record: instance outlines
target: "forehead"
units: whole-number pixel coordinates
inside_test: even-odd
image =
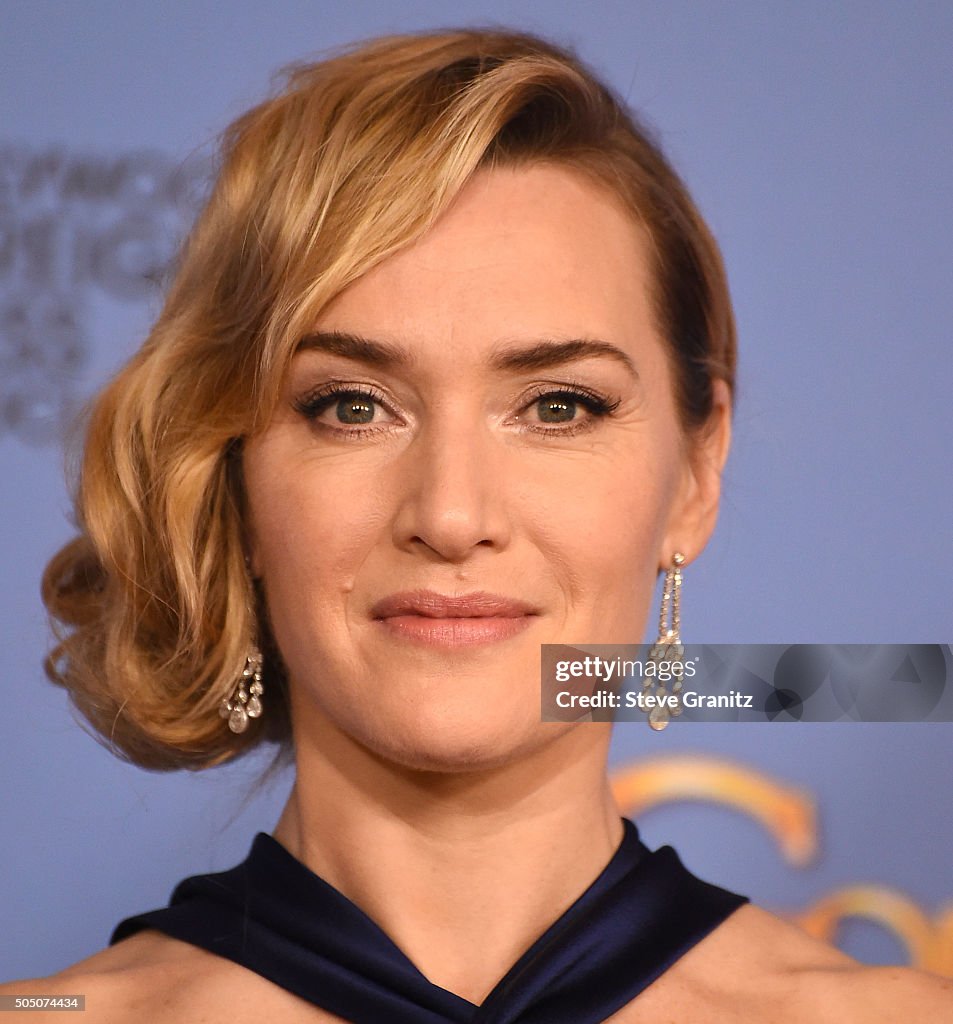
[[[383,261],[343,291],[323,311],[315,327],[363,332],[423,344],[437,341],[444,356],[461,355],[461,349],[526,336],[611,336],[616,343],[633,342],[652,330],[649,311],[647,249],[642,229],[616,198],[573,169],[552,165],[479,171],[434,226],[415,243]]]

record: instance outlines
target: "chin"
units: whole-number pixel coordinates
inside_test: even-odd
[[[521,729],[513,720],[493,722],[470,715],[466,722],[434,721],[415,721],[401,724],[387,723],[376,735],[356,738],[377,756],[407,769],[426,772],[461,773],[484,771],[500,767],[519,759],[550,740],[552,735],[539,730],[540,723],[525,723]]]

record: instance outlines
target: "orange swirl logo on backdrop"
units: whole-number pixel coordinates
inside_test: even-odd
[[[809,865],[818,852],[817,802],[811,791],[784,783],[750,766],[706,755],[677,755],[652,758],[614,772],[612,778],[613,792],[622,813],[635,817],[654,807],[671,801],[698,800],[722,805],[754,818],[773,838],[787,862],[801,869]],[[896,889],[878,884],[856,884],[837,888],[800,911],[780,914],[826,942],[834,942],[841,922],[848,917],[862,918],[886,930],[906,947],[911,965],[953,977],[953,903],[945,905],[933,918],[908,896]]]

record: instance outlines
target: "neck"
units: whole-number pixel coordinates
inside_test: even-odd
[[[606,866],[622,840],[623,828],[605,770],[611,726],[594,722],[576,726],[516,761],[489,769],[454,772],[410,770],[380,758],[326,721],[317,729],[310,728],[296,745],[297,779],[273,835],[298,859],[345,895],[375,921],[431,982],[479,1005],[515,961],[588,887]]]

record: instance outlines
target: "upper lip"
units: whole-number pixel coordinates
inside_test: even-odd
[[[435,618],[472,617],[515,617],[537,613],[537,609],[523,601],[484,591],[480,591],[458,596],[451,596],[424,589],[394,593],[377,602],[371,609],[372,616],[379,619],[402,615],[416,615]]]

